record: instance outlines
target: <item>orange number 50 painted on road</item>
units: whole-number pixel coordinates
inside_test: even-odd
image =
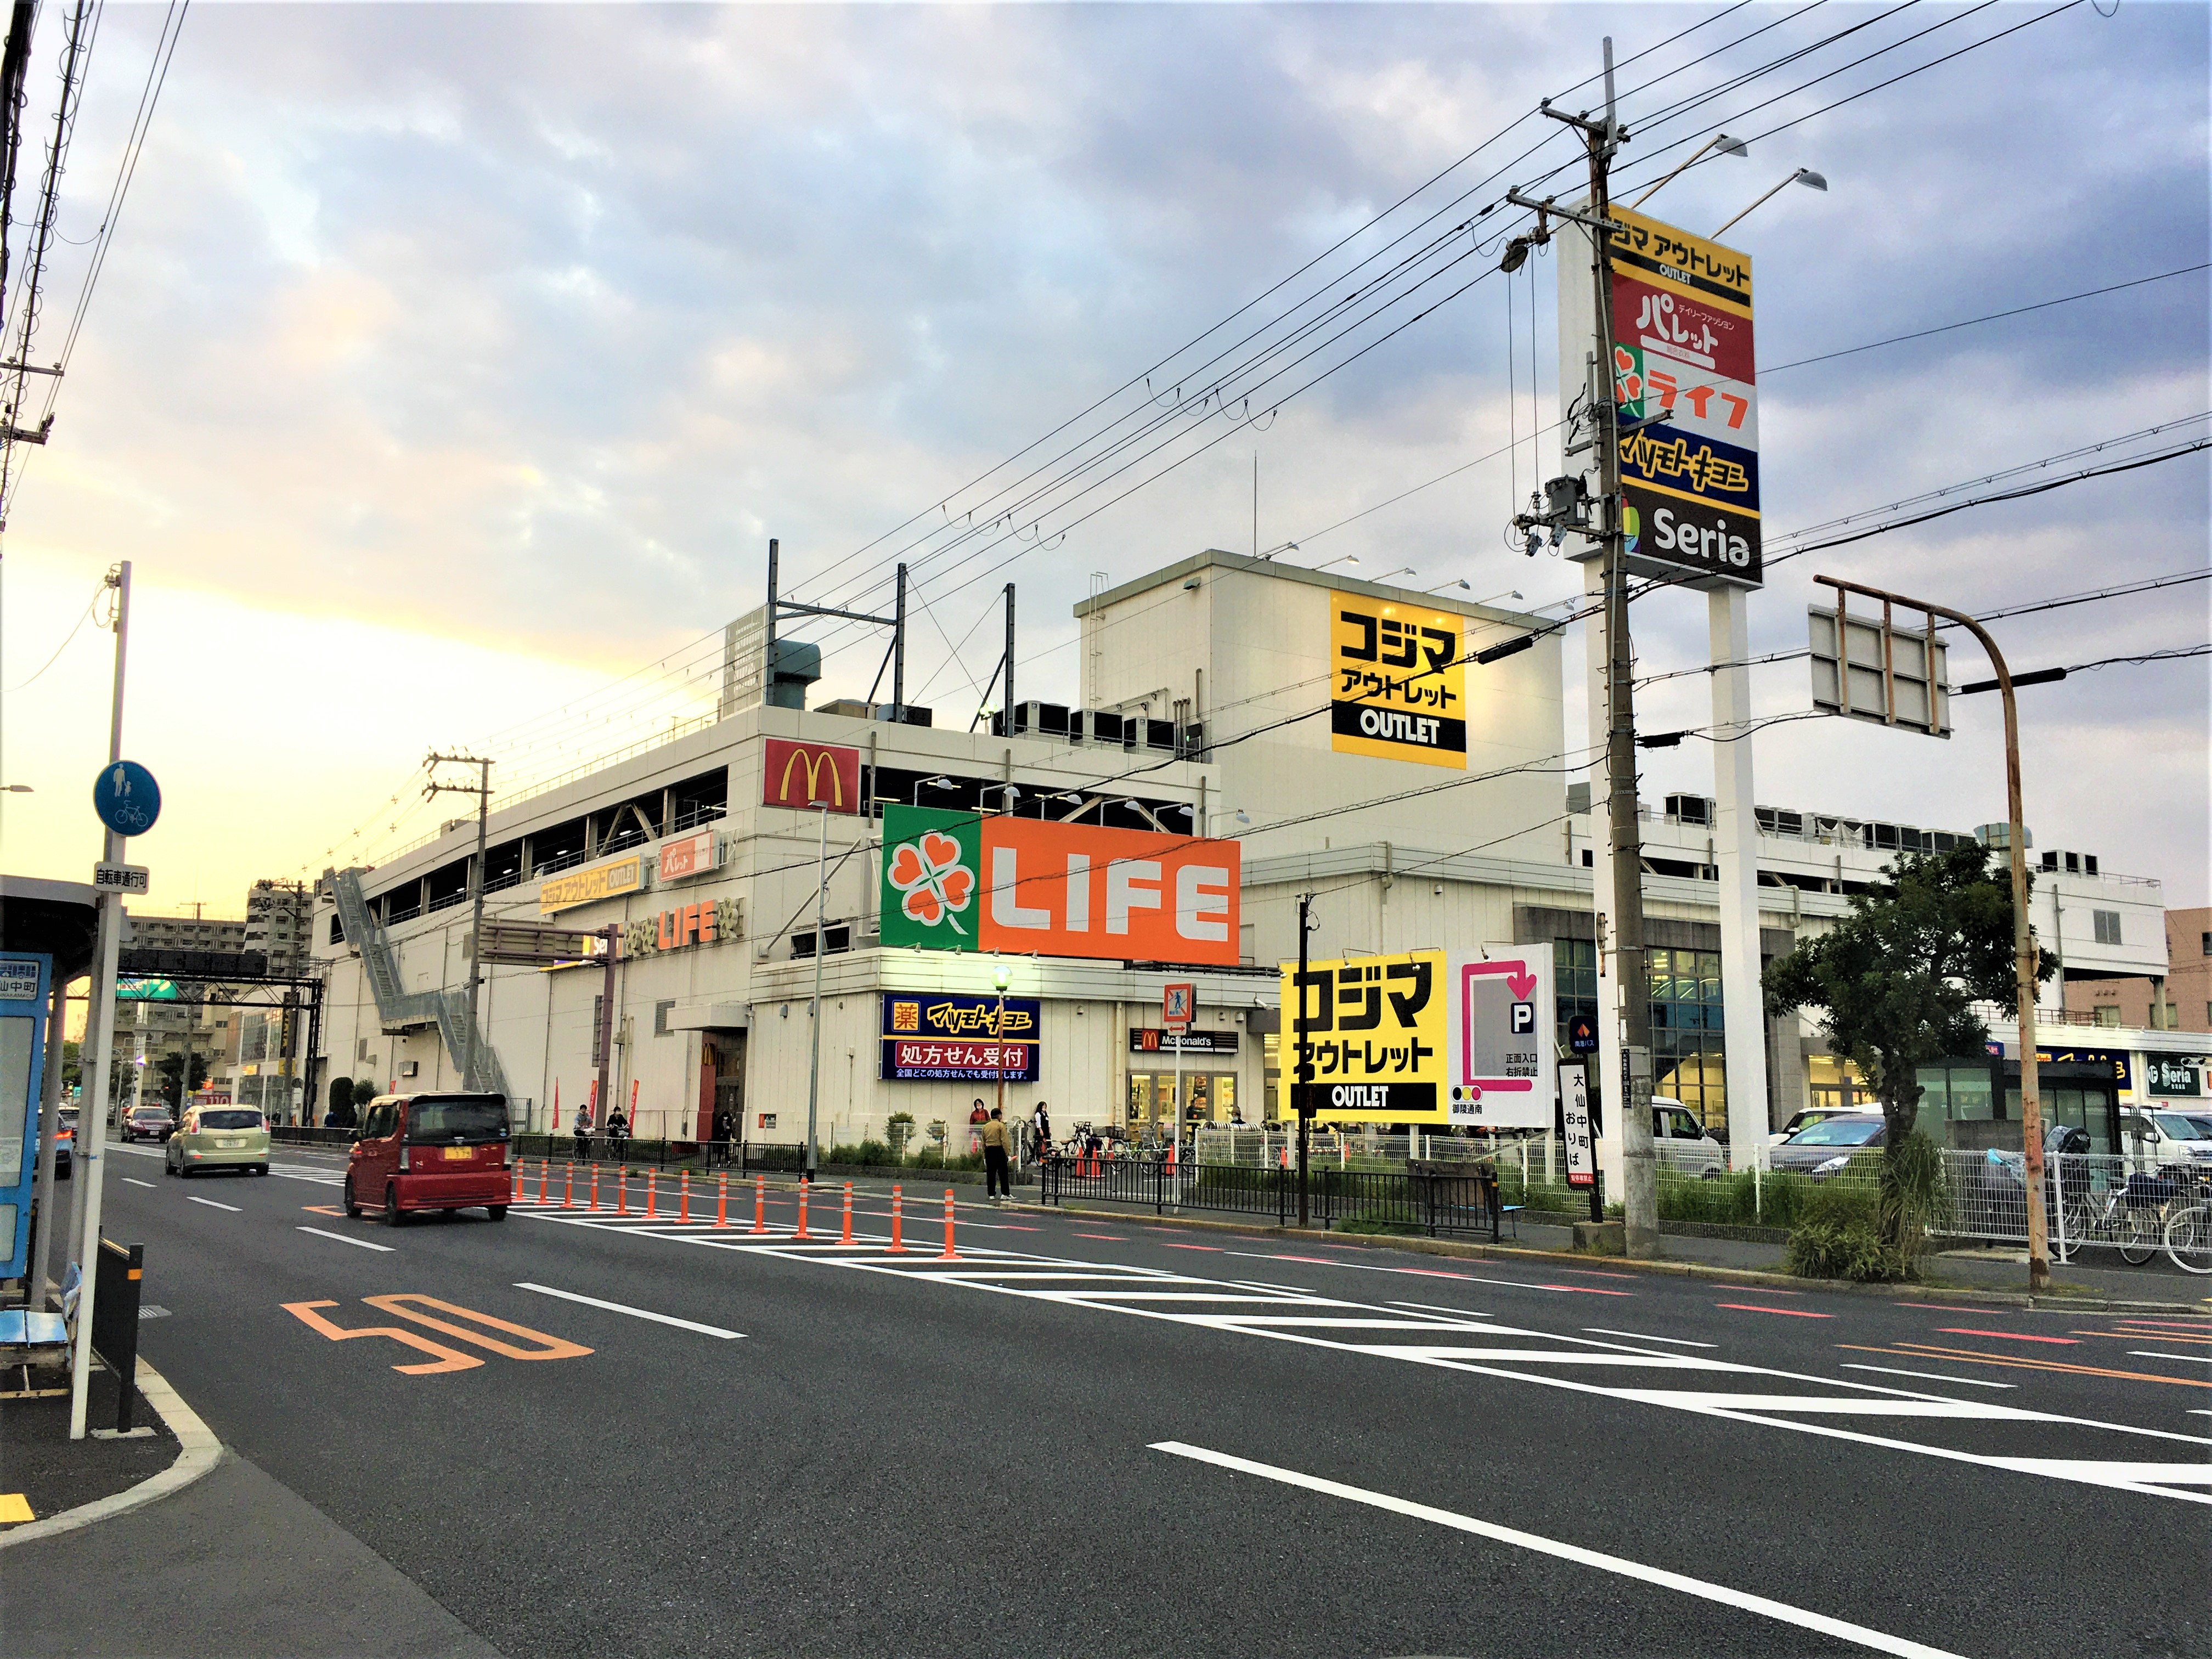
[[[365,1304],[450,1335],[502,1357],[520,1360],[547,1360],[588,1356],[593,1350],[532,1329],[417,1293],[395,1293],[363,1297]],[[339,1306],[336,1301],[314,1301],[281,1304],[284,1310],[332,1340],[383,1336],[434,1357],[429,1362],[393,1365],[392,1370],[411,1376],[441,1374],[476,1368],[484,1361],[398,1325],[350,1328],[335,1324],[316,1310]],[[504,1332],[533,1346],[524,1347],[433,1316],[409,1304],[431,1309]]]

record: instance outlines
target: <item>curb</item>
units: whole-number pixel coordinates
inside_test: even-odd
[[[0,1533],[0,1552],[17,1545],[70,1532],[134,1510],[191,1485],[213,1469],[224,1455],[220,1441],[159,1373],[142,1358],[137,1364],[137,1387],[179,1442],[179,1455],[168,1468],[125,1491]]]
[[[1811,1286],[1847,1295],[1891,1297],[1904,1290],[1970,1306],[2009,1307],[2095,1313],[2176,1313],[2207,1317],[2204,1307],[2174,1302],[2118,1300],[2096,1297],[2048,1296],[2039,1298],[2024,1292],[1915,1285],[1864,1285],[1842,1281],[1809,1280],[1765,1270],[1726,1268],[1698,1262],[1649,1260],[1418,1237],[1330,1234],[1327,1237],[1340,1247],[1395,1250],[1472,1260],[1504,1260],[1569,1263],[1581,1267],[1601,1261],[1608,1268],[1669,1276],[1802,1290]],[[1262,1219],[1247,1223],[1164,1215],[1130,1214],[1076,1205],[1048,1206],[1016,1199],[1006,1207],[1036,1213],[1072,1215],[1102,1220],[1270,1236],[1287,1242],[1308,1239],[1313,1231],[1277,1226]]]

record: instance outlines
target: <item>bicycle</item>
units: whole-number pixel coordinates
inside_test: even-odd
[[[2197,1274],[2212,1273],[2212,1204],[2200,1201],[2172,1212],[2166,1223],[2161,1240],[2168,1257],[2184,1272]]]

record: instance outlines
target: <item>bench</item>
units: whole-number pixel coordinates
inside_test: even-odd
[[[19,1368],[56,1368],[67,1364],[70,1340],[64,1316],[58,1312],[17,1309],[0,1310],[0,1365],[11,1370]]]

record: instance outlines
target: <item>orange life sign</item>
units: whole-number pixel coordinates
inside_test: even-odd
[[[863,809],[860,796],[860,753],[857,747],[805,743],[771,737],[765,740],[763,781],[763,805],[813,811],[826,805],[830,811],[856,815]]]

